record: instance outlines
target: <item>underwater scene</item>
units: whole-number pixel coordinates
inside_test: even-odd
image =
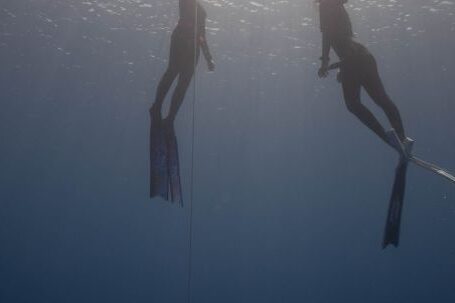
[[[159,303],[406,303],[455,303],[455,1],[419,0],[0,0],[0,303],[152,302]]]

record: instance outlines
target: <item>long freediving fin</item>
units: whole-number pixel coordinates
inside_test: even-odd
[[[173,202],[178,202],[181,207],[183,207],[183,200],[181,184],[180,175],[178,148],[177,140],[173,128],[168,135],[167,139],[168,157],[168,165],[169,185],[171,200]]]
[[[441,176],[454,183],[455,183],[455,176],[452,174],[434,164],[427,162],[417,157],[411,155],[410,159],[413,163],[434,173]]]
[[[150,197],[152,198],[160,195],[163,199],[168,200],[169,196],[168,190],[169,178],[167,166],[167,148],[161,119],[151,114],[150,141]]]
[[[382,247],[386,248],[389,244],[397,247],[399,243],[401,218],[405,193],[407,168],[410,161],[417,165],[445,178],[454,183],[455,183],[455,176],[434,164],[430,163],[412,155],[413,140],[409,138],[405,138],[404,143],[399,139],[397,133],[393,129],[387,133],[388,143],[400,153],[400,161],[396,169],[395,178],[391,196],[389,206],[385,230]]]
[[[430,171],[445,178],[454,183],[455,183],[455,175],[451,174],[446,170],[436,165],[423,160],[417,157],[412,155],[411,150],[414,142],[412,139],[406,138],[405,143],[401,142],[396,133],[393,129],[387,132],[389,144],[393,147],[399,152],[401,157],[403,157],[417,165]]]
[[[401,158],[399,163],[396,169],[394,182],[390,199],[388,212],[385,229],[382,247],[384,249],[390,244],[397,247],[399,243],[401,220],[404,199],[405,195],[406,183],[406,179],[408,163],[405,159]]]

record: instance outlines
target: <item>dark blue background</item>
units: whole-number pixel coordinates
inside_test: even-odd
[[[185,204],[183,210],[158,199],[148,200],[148,112],[159,77],[165,69],[171,31],[177,19],[177,0],[120,0],[102,1],[0,0],[0,299],[1,303],[38,302],[186,302],[187,295],[192,127],[192,107],[195,103],[192,289],[192,302],[286,302],[357,303],[394,302],[455,302],[455,185],[412,165],[409,170],[400,248],[381,250],[380,245],[397,156],[346,110],[334,75],[325,81],[317,79],[320,38],[317,22],[317,7],[310,1],[268,1],[219,0],[203,1],[209,15],[208,36],[217,64],[216,73],[207,73],[203,61],[175,124],[179,141]],[[415,153],[455,172],[455,60],[455,5],[453,1],[404,0],[398,1],[351,1],[348,7],[358,38],[376,55],[387,90],[400,109],[409,135],[416,139]],[[385,118],[369,99],[364,99],[385,122]]]

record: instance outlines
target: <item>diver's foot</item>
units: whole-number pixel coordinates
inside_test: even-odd
[[[406,137],[403,142],[404,149],[407,156],[407,158],[413,157],[412,156],[412,151],[413,145],[415,141],[412,139],[408,137]]]
[[[393,129],[390,130],[386,132],[387,139],[387,143],[392,147],[399,153],[402,158],[407,158],[409,157],[405,147],[404,145],[399,138],[395,130]],[[412,147],[412,144],[410,144],[410,147]]]

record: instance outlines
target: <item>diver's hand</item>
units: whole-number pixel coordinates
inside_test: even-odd
[[[327,64],[323,64],[319,69],[318,72],[318,76],[321,78],[326,78],[328,75],[328,68]]]
[[[211,59],[212,60],[207,60],[207,63],[208,69],[211,73],[212,72],[215,70],[215,62]]]

